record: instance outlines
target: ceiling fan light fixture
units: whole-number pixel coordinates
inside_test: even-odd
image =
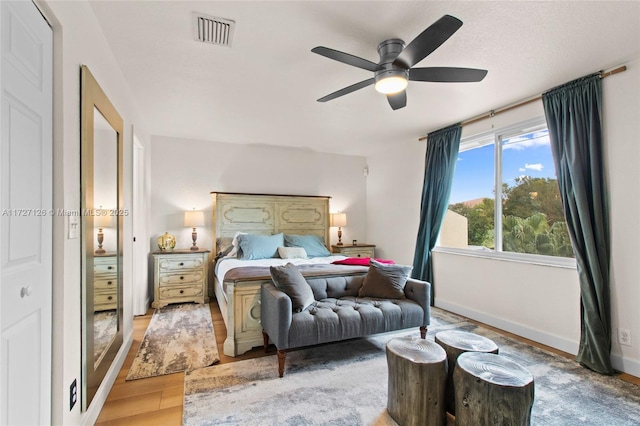
[[[393,94],[401,92],[406,89],[408,84],[408,80],[403,76],[389,76],[379,79],[375,84],[375,90],[381,93],[386,94]]]
[[[321,46],[313,48],[312,52],[339,62],[369,71],[374,73],[374,78],[370,78],[351,85],[318,99],[318,102],[325,102],[348,94],[374,84],[376,91],[385,94],[388,102],[393,110],[398,110],[406,106],[407,102],[406,90],[409,80],[416,82],[456,83],[465,82],[480,82],[486,75],[488,70],[469,68],[445,67],[435,67],[415,68],[413,67],[437,49],[457,31],[462,25],[462,21],[450,15],[445,15],[428,27],[408,44],[400,39],[388,39],[379,44],[377,49],[380,59],[377,64],[354,55]]]

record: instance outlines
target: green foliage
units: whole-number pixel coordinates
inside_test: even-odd
[[[462,203],[450,205],[449,209],[464,216],[468,219],[468,245],[485,245],[486,237],[489,230],[493,236],[494,222],[494,203],[492,199],[488,198],[484,198],[480,203],[472,207]],[[490,248],[493,248],[493,237],[491,237],[491,244]]]
[[[512,216],[507,216],[503,218],[503,251],[566,257],[574,257],[566,225],[564,221],[554,222],[550,227],[546,215],[539,213],[533,215],[526,218]]]
[[[545,214],[549,223],[562,222],[564,218],[558,186],[556,179],[542,178],[532,178],[528,176],[524,176],[516,179],[516,184],[513,186],[503,185],[503,214],[506,216],[512,215],[517,217],[526,218],[538,213]]]
[[[574,257],[568,232],[564,218],[556,179],[523,177],[517,179],[514,186],[503,185],[503,216],[502,220],[503,230],[503,251],[566,257]],[[468,244],[494,248],[494,199],[486,198],[479,203],[472,206],[464,203],[450,204],[449,209],[468,218]]]

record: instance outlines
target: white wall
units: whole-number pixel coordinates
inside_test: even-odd
[[[500,260],[441,252],[434,252],[434,281],[436,282],[435,305],[573,354],[577,353],[580,327],[579,318],[579,282],[575,268],[552,267],[509,260]]]
[[[130,210],[131,202],[132,161],[131,150],[132,145],[131,124],[136,123],[136,134],[144,144],[148,142],[148,135],[140,115],[136,109],[128,87],[88,2],[84,1],[65,2],[53,1],[37,1],[38,5],[54,28],[54,178],[53,185],[55,209],[80,210],[80,65],[86,64],[125,121],[124,144],[124,207]],[[108,372],[109,379],[99,388],[94,401],[87,412],[82,413],[80,402],[70,411],[69,406],[69,386],[74,379],[81,381],[81,278],[80,239],[67,239],[67,224],[63,217],[54,217],[53,288],[53,337],[52,422],[58,425],[93,424],[126,355],[126,347],[120,351],[112,369]],[[131,220],[128,216],[124,222],[124,337],[130,346],[132,329],[131,298]]]
[[[603,121],[605,140],[605,160],[609,192],[611,232],[611,282],[613,343],[612,356],[614,367],[640,377],[640,310],[638,306],[640,302],[640,226],[640,144],[640,58],[627,63],[628,71],[603,80]],[[633,347],[619,345],[615,336],[618,326],[630,330]]]
[[[376,257],[392,259],[399,263],[409,265],[413,264],[413,256],[419,219],[421,194],[424,166],[425,147],[424,143],[420,143],[415,141],[393,144],[393,148],[367,159],[369,171],[367,190],[368,234],[370,242],[376,245]]]
[[[191,246],[191,228],[183,227],[184,211],[193,209],[205,211],[205,227],[198,230],[198,247],[211,249],[211,192],[240,192],[273,194],[330,196],[330,212],[342,211],[347,214],[348,226],[343,228],[343,242],[350,242],[353,238],[363,242],[367,241],[366,180],[363,171],[366,163],[364,157],[317,153],[309,150],[249,144],[241,145],[218,142],[181,139],[153,136],[151,144],[151,200],[149,219],[150,251],[157,250],[156,239],[166,231],[176,236],[176,248],[187,248]],[[331,228],[331,244],[337,243],[337,228]]]
[[[579,338],[579,308],[577,271],[570,269],[535,265],[435,252],[434,263],[436,304],[468,316],[570,352],[575,352]],[[637,219],[640,215],[640,175],[638,169],[640,157],[638,118],[640,114],[640,64],[637,59],[627,63],[628,71],[603,80],[603,112],[605,147],[605,166],[608,177],[611,214],[611,272],[612,324],[614,332],[618,326],[631,330],[634,347],[621,347],[613,337],[612,360],[615,368],[640,376],[640,317],[637,307],[640,296],[640,266],[637,260],[640,256],[640,230]],[[378,253],[403,263],[412,264],[419,218],[420,198],[424,168],[425,145],[414,141],[394,143],[394,148],[367,158],[371,172],[367,189],[368,235],[380,248]],[[535,103],[465,127],[462,137],[543,114],[542,103]],[[376,170],[388,170],[377,175]]]

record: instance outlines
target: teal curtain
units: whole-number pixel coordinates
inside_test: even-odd
[[[462,128],[457,124],[428,134],[426,148],[425,170],[421,203],[420,219],[413,264],[412,277],[431,283],[431,304],[433,304],[435,289],[433,278],[431,252],[436,242],[445,213],[446,213],[458,154]]]
[[[543,94],[542,98],[551,141],[551,145],[565,217],[576,258],[581,290],[581,338],[577,361],[588,368],[603,374],[613,374],[610,357],[611,343],[609,254],[610,254],[608,204],[603,168],[603,141],[601,125],[601,83],[599,74],[594,74],[574,81]]]

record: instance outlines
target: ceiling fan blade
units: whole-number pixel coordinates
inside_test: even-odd
[[[409,70],[409,80],[414,81],[439,82],[479,82],[486,76],[487,70],[479,69],[448,67],[428,67],[426,68],[414,68]]]
[[[391,95],[387,95],[387,98],[390,105],[393,110],[396,110],[402,108],[406,106],[407,100],[406,90],[403,90],[403,91],[396,94]]]
[[[312,52],[343,63],[363,69],[374,72],[383,68],[377,64],[362,58],[349,54],[325,47],[319,46],[312,49]]]
[[[435,50],[457,31],[464,24],[458,19],[449,15],[445,15],[426,29],[410,43],[409,43],[392,64],[406,69],[411,67],[419,62]]]
[[[365,87],[374,84],[374,78],[371,78],[360,82],[344,88],[332,93],[317,100],[319,102],[325,102],[345,95]]]

